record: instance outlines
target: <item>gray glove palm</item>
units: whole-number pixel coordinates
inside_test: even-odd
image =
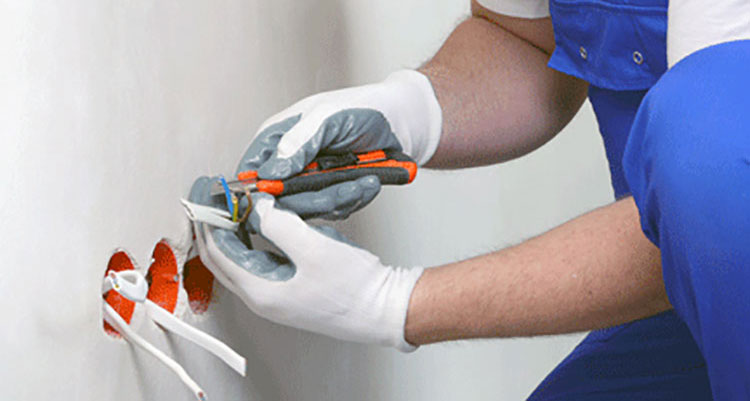
[[[249,170],[257,170],[261,179],[283,179],[300,172],[319,151],[321,139],[330,142],[329,138],[337,135],[346,137],[346,139],[327,148],[328,151],[334,152],[341,149],[355,151],[359,149],[348,147],[348,140],[363,136],[355,132],[341,134],[335,121],[346,117],[350,111],[346,110],[336,114],[319,129],[318,137],[306,143],[301,151],[293,158],[285,159],[277,157],[277,147],[282,137],[300,121],[301,115],[286,118],[261,130],[245,152],[237,169],[237,173]],[[322,218],[330,220],[344,219],[373,200],[380,190],[380,182],[376,176],[366,176],[353,181],[336,184],[316,192],[308,192],[280,197],[277,201],[279,206],[294,211],[303,218]],[[400,146],[393,135],[388,131],[387,123],[380,123],[381,135],[371,137],[382,138],[383,149],[400,149]],[[376,117],[371,119],[366,118],[362,120],[384,120]]]
[[[404,339],[404,325],[411,292],[423,271],[422,267],[406,268],[385,265],[374,255],[350,242],[332,228],[310,226],[290,211],[276,207],[273,197],[263,193],[252,194],[254,205],[249,221],[253,230],[276,246],[280,253],[249,249],[240,241],[235,232],[211,226],[199,221],[194,221],[195,242],[203,262],[224,286],[240,297],[247,306],[257,314],[275,322],[349,341],[378,344],[395,347],[405,352],[416,349]],[[190,202],[225,210],[225,201],[219,196],[210,196],[211,179],[202,176],[193,185],[190,195]]]
[[[249,249],[234,232],[194,221],[194,230],[201,259],[224,285],[241,298],[249,308],[273,321],[347,340],[393,346],[405,351],[415,349],[404,340],[403,330],[410,294],[423,269],[419,267],[410,269],[385,265],[374,255],[354,245],[330,228],[308,226],[300,217],[345,218],[371,201],[381,188],[377,177],[367,176],[354,181],[338,184],[317,192],[291,195],[274,200],[270,195],[259,193],[252,194],[254,205],[247,228],[264,237],[277,247],[280,253]],[[402,151],[423,165],[436,150],[441,128],[441,112],[429,81],[420,72],[402,71],[393,74],[383,83],[324,93],[307,98],[271,118],[263,124],[241,160],[237,171],[256,170],[261,179],[285,179],[300,172],[320,152],[364,152],[381,149]],[[212,180],[205,177],[196,180],[190,195],[191,202],[223,209],[226,200],[208,195]]]
[[[379,149],[400,150],[414,158],[420,164],[425,163],[435,151],[440,134],[441,112],[429,81],[419,72],[405,70],[393,74],[382,83],[322,93],[304,99],[267,120],[261,127],[240,161],[237,171],[257,170],[260,178],[277,180],[287,178],[298,173],[320,153],[366,152]],[[319,217],[330,219],[343,219],[372,201],[381,188],[377,177],[369,176],[354,181],[335,185],[317,192],[296,194],[279,198],[277,202],[279,206],[290,209],[304,218]]]

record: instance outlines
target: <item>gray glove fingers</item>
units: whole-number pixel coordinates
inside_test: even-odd
[[[287,259],[269,252],[250,250],[243,244],[234,232],[227,230],[215,228],[209,228],[209,232],[219,250],[228,258],[248,272],[269,280],[278,281],[289,280],[294,274],[295,268]],[[210,187],[217,178],[199,177],[194,183],[190,191],[189,200],[196,203],[226,210],[225,198],[221,196],[210,196]]]
[[[315,230],[330,238],[361,249],[360,246],[352,242],[332,227],[326,226],[310,226]],[[254,231],[263,236],[260,230],[260,219],[255,209],[250,214],[248,221]],[[254,204],[264,198],[273,198],[269,195],[264,193],[252,193]],[[293,270],[295,266],[289,262]],[[273,243],[273,240],[266,238],[272,243]]]
[[[347,218],[350,214],[362,208],[371,202],[379,192],[381,187],[380,182],[377,176],[366,176],[353,181],[336,184],[316,192],[309,192],[291,195],[277,199],[277,204],[281,207],[295,212],[304,219],[315,218],[322,218],[330,220],[338,220]]]
[[[275,150],[282,136],[292,128],[300,119],[302,115],[298,114],[271,125],[266,128],[255,137],[243,155],[237,168],[237,173],[249,170],[257,170],[265,161],[269,159]]]
[[[212,233],[214,241],[219,250],[236,264],[248,272],[262,278],[273,281],[285,281],[294,276],[295,268],[288,259],[270,252],[254,250],[250,250],[242,243],[234,232],[222,229],[214,229]]]
[[[260,219],[255,208],[251,212],[248,218],[246,223],[251,231],[251,232],[256,233],[260,233]],[[251,194],[254,205],[257,205],[258,201],[265,198],[268,199],[274,198],[269,194],[260,192],[256,192]]]
[[[194,203],[219,208],[227,211],[225,196],[210,196],[210,189],[213,182],[218,179],[204,176],[200,176],[192,185],[189,195],[188,200]]]
[[[288,135],[296,136],[305,134],[294,130],[303,130],[312,129],[316,130],[315,134],[288,158],[280,158],[277,151],[258,168],[259,177],[266,179],[283,179],[298,173],[317,156],[322,149],[335,154],[348,151],[357,152],[363,152],[381,149],[402,150],[401,146],[391,129],[390,125],[382,113],[372,109],[365,109],[353,108],[339,111],[326,118],[319,127],[308,127],[303,118],[299,125],[289,130]]]
[[[222,207],[226,211],[226,206],[214,204],[210,195],[209,189],[214,179],[205,176],[201,176],[194,182],[189,193],[188,199],[194,203],[216,207]],[[222,269],[217,269],[205,260],[206,255],[201,255],[201,258],[205,264],[209,267],[219,282],[227,288],[235,292],[236,288],[234,282]],[[204,223],[193,223],[196,231],[195,233],[197,237],[203,234],[204,230],[210,232]],[[198,246],[199,250],[201,247],[199,244]]]

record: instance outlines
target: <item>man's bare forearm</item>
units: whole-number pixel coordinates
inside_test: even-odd
[[[670,308],[662,281],[659,251],[641,232],[636,206],[630,197],[586,214],[544,234],[513,247],[466,261],[426,270],[413,291],[409,306],[404,337],[413,344],[424,344],[448,340],[487,337],[527,336],[562,333],[602,328],[650,316]]]
[[[669,308],[661,275],[658,250],[641,234],[636,206],[631,199],[625,199],[580,217],[523,244],[481,257],[425,271],[412,293],[405,329],[406,339],[415,344],[465,338],[523,336],[571,332],[605,327],[652,315]],[[539,147],[559,132],[576,113],[586,96],[587,83],[548,68],[546,64],[555,44],[550,19],[524,20],[497,15],[472,2],[473,16],[456,28],[433,59],[421,69],[432,83],[443,112],[443,131],[437,152],[426,166],[444,168],[465,167],[496,163],[518,157]]]
[[[456,28],[432,60],[420,69],[431,81],[443,112],[443,129],[439,147],[427,166],[441,168],[457,168],[497,163],[521,156],[544,144],[563,128],[576,113],[585,99],[587,86],[585,82],[550,69],[546,66],[554,41],[550,19],[526,20],[494,15],[474,4],[474,15]]]

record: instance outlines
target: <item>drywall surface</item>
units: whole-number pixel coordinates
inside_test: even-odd
[[[176,378],[148,355],[102,333],[100,284],[108,258],[116,247],[125,247],[145,270],[152,249],[161,237],[177,239],[185,232],[184,219],[178,201],[199,174],[230,173],[256,127],[269,115],[306,94],[381,79],[396,68],[415,67],[428,58],[467,11],[469,2],[456,0],[366,1],[165,0],[155,1],[82,0],[61,2],[0,1],[0,183],[3,193],[0,199],[0,246],[5,263],[0,278],[0,304],[3,327],[0,333],[0,387],[5,400],[179,400],[191,397]],[[406,356],[389,349],[345,343],[273,324],[253,315],[231,294],[218,286],[215,302],[203,316],[184,315],[183,319],[224,340],[248,358],[248,376],[243,379],[198,348],[163,332],[136,310],[132,327],[184,365],[214,400],[319,400],[342,399],[395,400],[522,400],[578,340],[578,336],[515,340],[487,340],[428,346]],[[529,157],[501,166],[449,173],[422,171],[411,188],[387,188],[371,207],[340,225],[351,237],[392,264],[434,266],[512,244],[610,200],[604,158],[588,106],[562,135]]]

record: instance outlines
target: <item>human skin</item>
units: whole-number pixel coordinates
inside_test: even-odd
[[[405,340],[416,345],[466,338],[525,336],[561,333],[603,328],[650,316],[671,308],[663,284],[659,251],[641,232],[636,205],[631,198],[625,198],[579,217],[537,237],[510,248],[464,261],[426,270],[416,285],[411,296],[405,326]],[[421,70],[431,80],[443,112],[443,130],[439,147],[427,166],[437,168],[459,168],[497,163],[519,157],[546,143],[570,121],[585,100],[587,83],[545,67],[554,46],[554,35],[550,19],[516,19],[495,14],[472,2],[472,17],[456,28],[435,56]]]

